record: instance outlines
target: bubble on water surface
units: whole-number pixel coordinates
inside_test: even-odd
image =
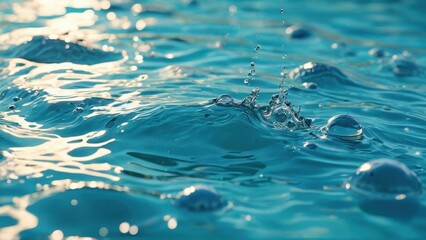
[[[233,98],[230,95],[224,94],[222,95],[221,95],[214,100],[214,103],[217,105],[234,105],[234,103],[235,103]]]
[[[307,89],[317,89],[318,87],[318,85],[316,83],[312,82],[304,82],[302,85]]]
[[[393,73],[398,76],[413,76],[418,74],[419,70],[417,65],[412,57],[408,54],[402,54],[398,55],[393,55],[391,60],[390,62]]]
[[[397,200],[401,200],[409,196],[419,196],[422,192],[422,187],[420,181],[414,172],[412,171],[404,164],[395,160],[387,159],[376,159],[363,164],[359,167],[353,176],[349,179],[345,185],[345,188],[357,194],[369,197],[388,198],[392,198]]]
[[[174,205],[187,210],[195,212],[215,211],[223,208],[228,204],[217,191],[213,187],[206,185],[194,185],[184,189],[184,190],[178,193],[173,200]]]
[[[326,125],[320,129],[327,136],[350,140],[353,139],[360,139],[363,134],[363,127],[359,121],[353,116],[345,114],[339,114],[341,115],[336,115],[329,119]]]
[[[301,80],[305,82],[313,82],[317,84],[329,82],[331,80],[343,81],[343,80],[347,79],[346,75],[344,74],[337,68],[326,64],[313,62],[308,62],[290,71],[288,75],[290,80]]]
[[[404,164],[398,161],[389,159],[378,159],[367,162],[361,165],[351,177],[345,182],[344,187],[351,192],[358,201],[361,208],[365,211],[372,214],[390,217],[401,218],[410,218],[417,212],[418,206],[418,198],[422,193],[422,186],[420,181],[416,174],[412,171]]]
[[[310,37],[312,33],[311,32],[307,26],[301,25],[295,24],[297,25],[293,25],[287,28],[286,28],[285,32],[290,38],[295,39],[304,39]]]
[[[369,55],[379,58],[381,58],[385,56],[385,51],[383,49],[379,48],[371,48],[368,52]]]

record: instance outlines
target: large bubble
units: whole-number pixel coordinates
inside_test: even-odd
[[[387,159],[376,159],[363,164],[356,170],[355,174],[348,179],[344,185],[346,189],[353,193],[360,203],[360,207],[367,212],[374,214],[395,217],[411,217],[417,210],[418,206],[417,199],[422,193],[422,185],[416,174],[412,171],[404,164],[395,160]]]
[[[392,69],[393,73],[398,76],[413,76],[418,74],[419,70],[417,65],[412,57],[406,53],[405,54],[397,55],[393,55],[391,60],[390,62]]]
[[[308,62],[290,71],[288,75],[290,80],[299,80],[303,82],[312,82],[319,85],[324,84],[335,84],[343,82],[348,82],[345,74],[343,74],[338,68],[322,63]]]
[[[340,114],[334,116],[328,120],[327,124],[320,129],[326,136],[333,137],[341,139],[350,140],[354,140],[362,138],[363,132],[363,127],[361,123],[353,116],[345,114]]]

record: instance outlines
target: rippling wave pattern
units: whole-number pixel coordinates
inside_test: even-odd
[[[212,1],[190,0],[152,1],[80,0],[70,1],[18,0],[0,2],[0,239],[78,239],[87,237],[95,239],[227,239],[340,238],[420,238],[426,234],[425,162],[426,148],[426,53],[424,11],[426,4],[423,0],[341,1],[247,1],[225,0]]]

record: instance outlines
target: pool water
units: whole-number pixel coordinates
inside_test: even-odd
[[[425,2],[421,0],[343,1],[244,1],[230,0],[110,1],[106,0],[72,1],[19,0],[0,2],[0,239],[77,239],[85,237],[96,239],[278,239],[311,237],[316,238],[420,238],[426,234],[425,162],[426,148],[426,37],[424,16]]]

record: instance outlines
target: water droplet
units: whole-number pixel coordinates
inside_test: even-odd
[[[376,159],[363,164],[359,167],[355,173],[345,184],[345,188],[360,196],[370,198],[382,198],[402,200],[402,194],[407,197],[414,196],[419,196],[422,192],[422,188],[421,183],[416,174],[412,171],[404,164],[398,161],[389,159]]]
[[[361,138],[363,134],[363,127],[359,121],[354,117],[350,115],[342,114],[340,115],[336,115],[329,119],[327,123],[321,130],[325,135],[342,139],[349,140],[356,140]]]
[[[383,49],[379,48],[371,48],[368,52],[369,55],[374,56],[380,58],[384,57],[385,55],[385,53]]]
[[[418,71],[418,69],[417,65],[412,57],[408,54],[402,54],[400,55],[393,55],[390,63],[392,68],[393,73],[398,76],[412,76],[417,75]]]
[[[222,95],[221,95],[214,100],[214,103],[217,105],[227,106],[228,105],[233,105],[235,104],[234,100],[230,95],[224,94]],[[248,81],[247,82],[248,84]]]
[[[184,190],[178,193],[175,197],[173,203],[177,206],[186,210],[197,212],[213,211],[218,210],[226,206],[226,201],[222,197],[213,187],[205,185],[194,185],[184,189]]]
[[[307,38],[311,36],[311,32],[307,26],[301,25],[295,24],[297,25],[293,25],[287,28],[286,28],[285,32],[290,38],[295,39],[303,39]]]
[[[307,89],[317,89],[318,87],[318,85],[316,83],[312,82],[304,82],[302,85]]]
[[[305,82],[314,82],[318,84],[321,82],[336,80],[339,81],[343,81],[347,79],[346,75],[341,72],[340,70],[335,67],[321,63],[308,62],[290,71],[288,75],[290,79],[295,80],[299,79]]]

